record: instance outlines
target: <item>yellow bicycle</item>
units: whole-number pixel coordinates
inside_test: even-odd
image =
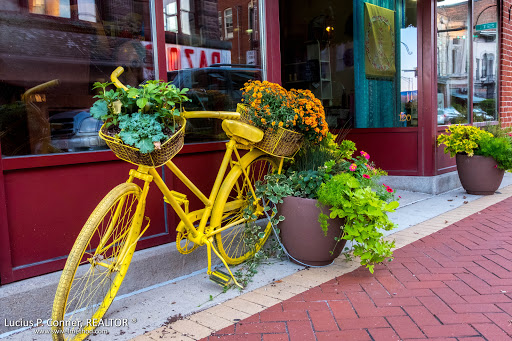
[[[160,189],[166,202],[170,204],[182,221],[177,226],[176,246],[181,253],[188,254],[200,246],[207,245],[208,273],[211,279],[224,286],[232,280],[239,286],[229,267],[240,263],[254,255],[263,245],[271,232],[271,224],[265,216],[262,200],[255,195],[254,182],[263,180],[265,173],[282,171],[283,158],[273,156],[251,146],[264,138],[262,130],[239,121],[239,112],[183,112],[184,119],[205,118],[217,118],[223,120],[222,126],[229,138],[224,156],[209,197],[202,193],[170,159],[165,164],[204,204],[204,209],[188,212],[188,201],[185,195],[171,190],[166,185],[154,167],[139,165],[137,169],[130,170],[128,180],[111,190],[98,205],[88,219],[76,240],[63,270],[54,301],[52,315],[52,334],[54,340],[83,340],[93,332],[113,301],[128,269],[138,241],[149,225],[144,215],[147,195],[152,181]],[[255,246],[249,248],[244,241],[244,235],[248,228],[256,230],[259,239]],[[211,251],[220,258],[228,272],[212,271],[211,260]],[[112,80],[118,87],[122,85],[117,78],[123,69],[118,69],[112,75]],[[134,182],[136,178],[143,182],[142,188]],[[240,149],[248,149],[247,153],[240,155]]]

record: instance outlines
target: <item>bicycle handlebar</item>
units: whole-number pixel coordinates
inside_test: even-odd
[[[112,73],[111,76],[111,80],[116,87],[124,89],[126,91],[129,89],[119,81],[118,77],[124,72],[124,68],[122,66],[118,66]]]
[[[31,94],[35,93],[40,92],[45,89],[58,85],[60,81],[58,79],[54,79],[54,80],[49,81],[36,86],[29,89],[21,96],[21,98],[24,102]]]

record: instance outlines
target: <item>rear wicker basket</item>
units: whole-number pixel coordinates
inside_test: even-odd
[[[263,139],[259,142],[255,143],[255,147],[271,155],[281,157],[293,157],[300,148],[304,138],[303,134],[281,127],[263,129],[264,133]],[[240,120],[245,123],[252,124],[252,123],[248,115],[248,109],[246,105],[238,104],[237,106],[237,110],[240,114]]]
[[[105,125],[103,125],[98,135],[103,139],[118,158],[136,165],[142,165],[152,167],[158,167],[163,165],[178,153],[182,148],[184,144],[184,140],[186,120],[180,117],[180,126],[173,136],[171,137],[161,145],[161,149],[156,149],[149,153],[142,153],[136,148],[125,144],[119,139],[105,134]]]

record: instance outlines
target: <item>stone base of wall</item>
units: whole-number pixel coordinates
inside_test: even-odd
[[[446,173],[441,175],[426,177],[422,176],[383,176],[381,179],[382,182],[394,189],[399,189],[403,190],[433,194],[439,194],[461,187],[461,184],[457,172]]]

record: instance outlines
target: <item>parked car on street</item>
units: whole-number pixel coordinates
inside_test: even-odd
[[[50,116],[51,139],[51,143],[54,147],[66,152],[99,150],[107,148],[105,142],[99,137],[98,133],[103,123],[90,115],[89,109],[80,109],[60,113]]]

